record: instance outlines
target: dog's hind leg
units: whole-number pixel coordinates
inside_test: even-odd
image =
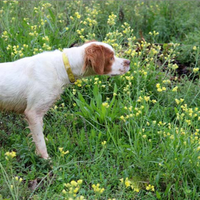
[[[43,118],[44,114],[42,113],[38,113],[34,110],[25,110],[25,112],[24,112],[27,119],[32,136],[33,140],[34,141],[36,146],[36,150],[37,154],[41,156],[42,158],[47,159],[49,158],[49,155],[48,155],[45,141],[43,133]]]

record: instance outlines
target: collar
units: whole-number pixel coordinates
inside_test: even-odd
[[[75,78],[71,68],[70,65],[68,58],[64,52],[63,51],[62,56],[64,65],[69,78],[70,82],[73,83],[75,82]]]

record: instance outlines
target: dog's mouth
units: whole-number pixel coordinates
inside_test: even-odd
[[[119,71],[119,73],[114,74],[110,73],[112,74],[107,74],[111,77],[122,75],[126,73],[130,70],[130,66],[126,66],[128,67],[124,67],[126,68],[122,70],[121,68]]]
[[[112,77],[117,76],[120,74],[111,74],[108,76]]]

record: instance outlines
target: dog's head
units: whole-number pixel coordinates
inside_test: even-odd
[[[113,48],[109,45],[101,42],[92,42],[94,41],[84,44],[85,48],[85,60],[84,69],[82,70],[86,71],[92,69],[95,74],[101,75],[105,74],[106,75],[111,75],[111,76],[124,74],[125,73],[130,70],[130,61],[126,59],[122,58],[119,58],[115,56]]]

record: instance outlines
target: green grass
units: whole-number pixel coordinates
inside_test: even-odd
[[[27,125],[22,116],[4,113],[0,113],[0,199],[76,199],[181,199],[200,199],[200,189],[200,115],[199,68],[200,27],[199,20],[200,16],[199,1],[178,0],[174,1],[111,1],[51,1],[36,1],[0,1],[0,62],[12,61],[24,57],[33,55],[46,50],[61,49],[75,43],[83,43],[87,40],[94,39],[107,42],[114,47],[118,56],[125,57],[131,60],[131,71],[124,75],[112,78],[98,76],[80,80],[74,85],[67,88],[61,98],[46,115],[44,121],[44,130],[48,151],[51,157],[51,163],[43,160],[35,155],[35,147],[31,139]],[[175,71],[174,59],[189,67],[192,73],[188,76],[178,77]],[[146,41],[140,44],[141,31]]]

